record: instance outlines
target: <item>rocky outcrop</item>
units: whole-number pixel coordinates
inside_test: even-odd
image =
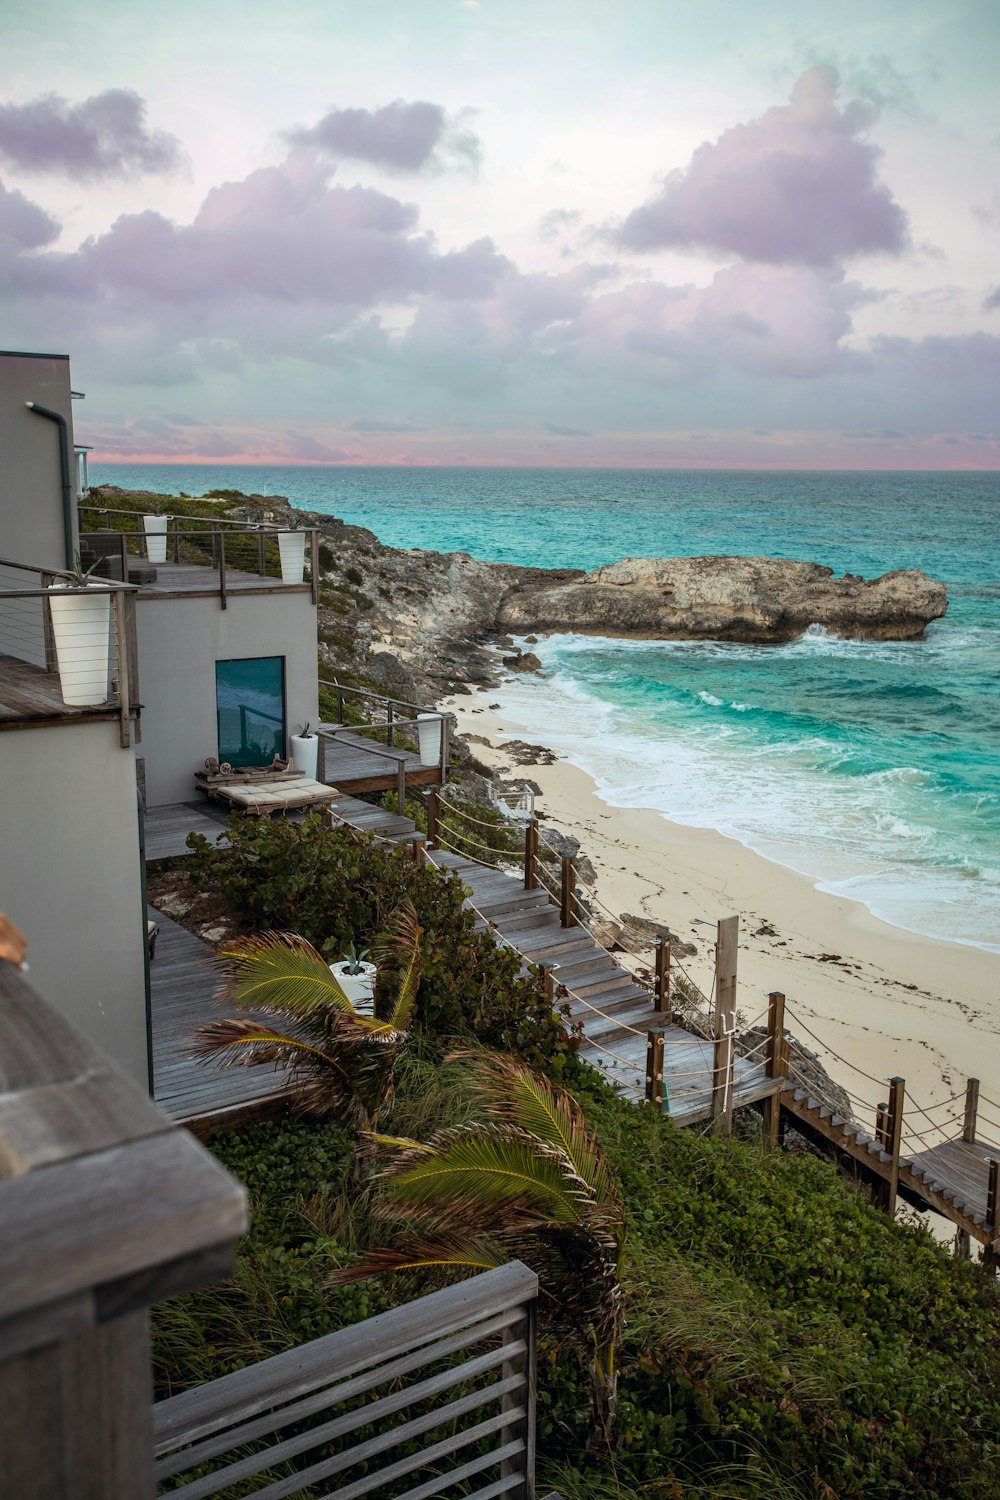
[[[770,558],[704,557],[700,558],[630,559],[600,568],[579,579],[547,587],[519,586],[507,593],[500,605],[497,625],[510,631],[571,631],[605,635],[671,639],[700,638],[775,644],[793,639],[814,624],[841,635],[877,639],[911,639],[946,611],[947,598],[944,586],[918,571],[895,571],[869,581],[851,574],[835,579],[832,569],[815,564]]]

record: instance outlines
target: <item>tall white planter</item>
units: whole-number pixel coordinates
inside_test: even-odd
[[[307,777],[315,779],[317,771],[318,749],[319,740],[317,736],[310,736],[306,737],[293,735],[290,740],[293,761],[296,768]]]
[[[143,515],[143,522],[148,560],[152,563],[162,563],[166,562],[167,533],[170,517],[155,515]]]
[[[358,973],[348,973],[349,963],[345,960],[329,966],[330,970],[340,987],[359,1013],[368,1016],[374,1015],[374,995],[377,970],[375,965],[365,962],[360,963]]]
[[[433,714],[417,714],[417,729],[420,764],[424,766],[435,766],[440,763],[441,753],[441,737],[444,723],[440,715]]]
[[[57,585],[49,592],[50,609],[63,699],[68,706],[101,705],[107,700],[110,664],[110,590],[99,585],[90,584],[86,593],[67,593]]]
[[[306,539],[304,531],[284,531],[278,533],[278,542],[282,576],[283,582],[301,584],[304,579],[305,544]]]

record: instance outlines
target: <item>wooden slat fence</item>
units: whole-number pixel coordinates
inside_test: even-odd
[[[156,1474],[161,1493],[185,1500],[222,1500],[250,1494],[261,1500],[305,1499],[344,1500],[429,1500],[433,1497],[534,1500],[535,1336],[537,1276],[518,1261],[510,1263],[162,1402],[154,1407]]]

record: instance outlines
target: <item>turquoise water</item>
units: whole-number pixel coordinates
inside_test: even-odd
[[[540,647],[548,679],[512,684],[498,696],[510,716],[591,773],[612,805],[655,807],[680,823],[717,828],[907,929],[1000,950],[1000,477],[990,474],[243,468],[94,465],[93,480],[194,495],[216,485],[288,495],[294,502],[368,526],[390,545],[469,551],[485,559],[588,568],[626,556],[725,554],[788,556],[870,576],[895,567],[921,567],[949,585],[949,613],[917,643],[849,642],[814,631],[787,647],[761,648],[715,643],[633,643],[581,637],[554,637]]]

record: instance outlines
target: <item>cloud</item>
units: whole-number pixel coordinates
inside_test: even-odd
[[[145,123],[145,103],[135,92],[122,89],[110,89],[76,105],[54,93],[22,105],[0,104],[0,155],[17,168],[32,172],[64,173],[80,180],[131,176],[146,173],[166,174],[176,169],[184,159],[178,140],[165,132],[150,130]]]
[[[474,168],[478,166],[481,150],[479,139],[462,122],[461,116],[451,121],[442,106],[430,102],[398,100],[376,109],[356,108],[332,109],[312,127],[297,127],[285,133],[292,145],[314,149],[336,160],[345,159],[362,160],[392,171],[414,173],[458,164]]]
[[[988,311],[1000,309],[1000,285],[989,291],[983,301],[983,310]]]
[[[697,246],[720,253],[773,264],[832,265],[851,255],[875,252],[899,253],[907,244],[907,219],[887,188],[875,179],[880,150],[862,138],[876,116],[872,106],[855,101],[840,109],[835,102],[839,80],[833,68],[815,66],[802,75],[794,87],[789,104],[768,109],[759,119],[735,126],[697,148],[687,169],[671,173],[655,197],[631,212],[614,237],[623,247],[640,251]]]
[[[60,224],[44,210],[16,190],[8,190],[0,181],[0,244],[5,239],[19,250],[34,250],[51,243],[59,237]]]
[[[589,430],[552,423],[543,423],[542,427],[544,431],[550,434],[558,436],[577,437],[589,437],[593,435]]]
[[[557,239],[566,233],[578,227],[582,221],[583,215],[581,210],[553,209],[542,216],[538,223],[538,232],[540,238],[547,241]]]

